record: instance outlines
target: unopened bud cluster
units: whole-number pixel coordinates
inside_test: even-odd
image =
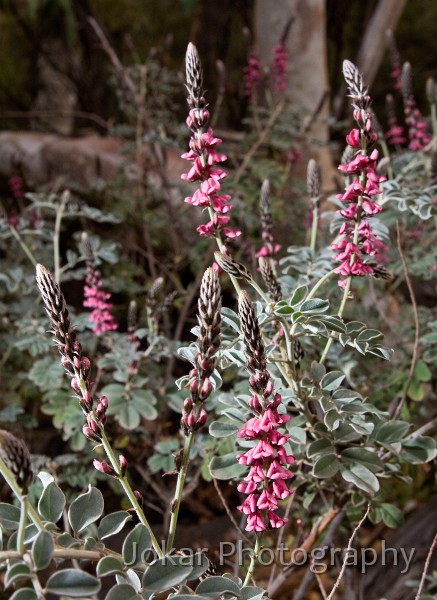
[[[273,225],[270,206],[270,185],[269,180],[264,180],[261,187],[259,203],[261,224],[261,233],[263,244],[261,248],[256,255],[258,257],[266,257],[273,256],[278,253],[281,248],[280,244],[276,243],[272,230]]]
[[[0,430],[0,457],[3,461],[8,469],[12,472],[18,484],[22,489],[23,493],[26,494],[28,486],[31,482],[33,477],[31,466],[29,450],[23,441],[6,430]]]
[[[59,286],[45,267],[37,264],[36,273],[37,283],[49,318],[53,328],[52,332],[54,336],[55,342],[61,355],[61,363],[71,380],[70,384],[78,399],[86,421],[82,429],[84,435],[92,441],[101,442],[103,429],[105,424],[108,405],[108,398],[102,394],[96,401],[91,391],[92,385],[90,378],[91,364],[89,359],[83,355],[81,346],[71,326],[65,300]]]
[[[198,305],[198,312],[199,334],[197,342],[198,349],[195,358],[195,367],[189,372],[189,386],[190,396],[184,399],[182,412],[181,425],[186,433],[197,430],[205,424],[207,417],[203,404],[213,390],[211,379],[215,366],[216,354],[220,345],[221,301],[221,291],[217,275],[212,268],[208,268],[205,272],[202,280]]]

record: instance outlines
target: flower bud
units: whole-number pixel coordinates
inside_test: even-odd
[[[195,427],[197,429],[199,429],[206,423],[207,419],[207,414],[204,408],[203,407],[200,411],[198,416],[197,419]]]
[[[248,402],[250,408],[255,412],[260,412],[262,409],[262,407],[256,395],[252,395]]]
[[[76,378],[74,376],[71,381],[71,387],[77,394],[81,394],[81,391],[80,386]]]
[[[127,468],[128,464],[126,458],[122,455],[120,455],[119,458],[119,463],[122,475],[123,476],[125,475]]]
[[[185,413],[190,413],[192,410],[193,406],[193,402],[191,398],[186,398],[183,403],[183,409]]]
[[[100,438],[94,434],[89,425],[85,424],[84,424],[82,428],[82,431],[85,436],[86,437],[91,440],[93,441],[100,442]]]
[[[113,468],[105,461],[100,461],[94,458],[93,463],[94,467],[99,471],[109,475],[116,478],[116,474]]]
[[[210,394],[213,388],[212,384],[209,378],[207,377],[204,381],[201,389],[200,394],[202,400],[206,399]]]

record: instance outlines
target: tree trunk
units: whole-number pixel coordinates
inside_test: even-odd
[[[279,42],[288,21],[292,19],[291,28],[286,40],[288,55],[286,96],[297,109],[302,109],[309,119],[308,137],[317,141],[308,148],[310,157],[316,158],[321,165],[324,182],[324,187],[331,187],[331,179],[334,171],[330,154],[325,145],[329,134],[327,120],[329,109],[327,98],[328,86],[326,41],[326,11],[325,0],[256,0],[255,7],[255,31],[258,54],[263,65],[271,65],[272,50]],[[311,118],[316,112],[318,117]]]
[[[367,27],[356,59],[350,58],[355,62],[361,73],[366,86],[370,87],[375,78],[381,63],[386,47],[386,33],[388,29],[394,30],[406,4],[406,0],[380,0],[378,5]],[[333,105],[335,115],[339,117],[344,103],[346,87],[343,85],[336,95]]]

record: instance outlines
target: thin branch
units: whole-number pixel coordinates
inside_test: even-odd
[[[237,170],[234,177],[233,184],[236,188],[240,179],[248,165],[257,151],[264,142],[274,125],[277,119],[285,107],[285,103],[282,101],[276,106],[269,119],[265,127],[261,132],[259,136],[247,153]]]
[[[396,223],[397,245],[402,265],[405,280],[410,297],[413,312],[415,331],[414,343],[412,357],[409,371],[402,395],[393,414],[393,419],[396,419],[399,415],[403,405],[407,399],[408,390],[412,380],[418,356],[418,352],[420,336],[420,328],[417,304],[409,275],[405,258],[402,248],[399,222]]]
[[[345,556],[339,575],[329,595],[326,600],[332,600],[335,593],[339,586],[344,574],[347,564],[349,551],[351,550],[352,544],[355,537],[357,533],[366,519],[369,513],[370,509],[370,502],[367,506],[367,509],[364,515],[358,524],[355,528],[349,540],[348,545],[346,549]]]
[[[92,121],[106,131],[110,129],[109,123],[104,119],[98,115],[84,111],[78,110],[42,110],[32,109],[30,110],[6,110],[0,111],[0,118],[7,119],[33,119],[38,118],[50,120],[57,117],[70,117]]]
[[[320,591],[323,598],[323,600],[328,600],[328,597],[322,581],[320,576],[317,571],[314,571],[314,575],[317,581],[319,588]],[[315,565],[314,560],[312,563],[312,566]]]
[[[432,555],[436,546],[437,542],[437,532],[430,547],[427,555],[421,579],[417,593],[414,600],[419,600],[423,590],[424,586]]]
[[[305,554],[308,553],[317,540],[319,536],[338,515],[339,513],[338,509],[334,508],[330,508],[327,512],[318,519],[312,528],[308,536],[300,547],[301,552],[297,552],[293,562],[298,564]],[[267,591],[269,597],[273,597],[274,595],[284,583],[296,565],[292,564],[280,572]]]
[[[250,541],[248,537],[244,533],[238,525],[221,491],[217,481],[213,476],[212,480],[217,493],[227,514],[235,529],[238,533],[238,537],[239,539],[243,538],[246,541]]]

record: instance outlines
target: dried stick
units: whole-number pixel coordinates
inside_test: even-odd
[[[349,540],[348,545],[346,549],[345,556],[339,575],[329,595],[326,600],[332,600],[335,593],[339,586],[344,574],[347,564],[347,560],[348,554],[352,546],[353,541],[357,533],[361,527],[368,515],[370,510],[370,502],[367,506],[367,509],[364,515],[358,524],[355,528]]]
[[[149,115],[144,105],[142,97],[129,73],[125,68],[121,62],[115,51],[111,46],[101,27],[93,17],[89,17],[88,20],[110,60],[117,75],[126,87],[130,94],[138,112],[138,117],[142,120],[144,129],[152,130]],[[176,238],[175,233],[178,223],[173,213],[172,206],[172,200],[170,190],[171,187],[165,169],[165,161],[162,149],[158,143],[152,140],[150,146],[153,157],[156,162],[158,174],[161,180],[162,188],[165,193],[165,201],[173,226],[169,229],[175,252],[180,245],[180,240]],[[183,231],[178,227],[178,237],[184,239]]]
[[[308,536],[301,546],[301,551],[303,552],[298,553],[295,562],[299,563],[302,553],[307,553],[315,543],[320,534],[324,531],[339,513],[338,509],[334,508],[330,508],[327,512],[317,520]],[[294,565],[291,565],[278,574],[275,580],[268,590],[269,597],[273,597],[274,595],[283,584],[292,570]]]
[[[251,147],[245,156],[242,162],[238,168],[235,174],[233,183],[236,187],[247,166],[259,148],[264,142],[267,136],[273,127],[277,119],[283,110],[285,106],[285,102],[282,101],[278,103],[271,115],[265,127],[261,132],[257,139]]]
[[[419,600],[423,590],[427,573],[430,563],[433,552],[437,543],[437,532],[430,547],[427,555],[421,579],[417,593],[414,600]]]
[[[238,538],[243,539],[248,542],[250,542],[249,538],[245,534],[241,529],[235,519],[221,491],[217,481],[213,476],[212,480],[217,493],[227,514],[235,529],[238,533]]]
[[[414,319],[415,331],[414,345],[410,367],[402,395],[393,414],[393,419],[396,419],[399,415],[403,405],[406,400],[408,391],[413,375],[418,356],[418,351],[420,335],[420,328],[417,304],[409,275],[405,258],[401,244],[401,240],[399,222],[396,223],[397,245],[401,260],[405,281],[407,286],[411,301]]]

